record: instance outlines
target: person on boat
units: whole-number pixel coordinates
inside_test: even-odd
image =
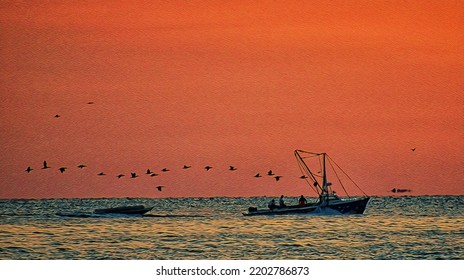
[[[286,207],[285,203],[284,202],[284,198],[283,200],[284,196],[282,194],[279,200],[279,206],[282,207]]]
[[[275,199],[272,199],[268,204],[269,209],[272,210],[275,208],[276,208]]]
[[[303,195],[301,195],[299,199],[299,206],[302,207],[306,205],[307,203],[307,201]]]

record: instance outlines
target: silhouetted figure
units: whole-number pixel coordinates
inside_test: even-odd
[[[230,166],[229,169],[230,171],[234,171],[238,169],[237,168],[233,166]]]
[[[268,203],[268,207],[271,211],[272,210],[276,208],[275,199],[273,199]]]
[[[279,181],[282,176],[276,176],[274,177],[276,181]]]
[[[284,197],[282,194],[279,200],[279,206],[281,207],[285,207],[286,206],[284,202]]]
[[[254,177],[258,178],[261,177],[263,177],[259,174],[261,173],[257,173]]]
[[[43,168],[41,169],[46,169],[50,168],[47,164],[47,163],[45,160],[43,163]]]
[[[124,174],[121,174],[117,175],[117,178],[120,178],[126,176]]]
[[[165,187],[163,186],[157,186],[156,189],[157,187],[158,191],[163,191],[161,190]]]
[[[63,173],[65,172],[67,168],[65,167],[60,167],[59,170],[62,174]]]
[[[137,178],[138,176],[135,172],[131,172],[131,178]]]
[[[87,167],[86,165],[81,164],[81,165],[76,166],[81,169]]]
[[[183,169],[187,169],[191,168],[191,166],[185,165],[184,164]]]
[[[306,205],[307,203],[307,201],[303,195],[301,195],[299,199],[299,206],[301,207]]]
[[[100,173],[96,175],[101,176],[107,175],[103,172],[100,172]]]
[[[33,170],[30,166],[28,166],[25,171],[29,173]]]
[[[169,170],[170,169],[164,168],[160,171],[165,172],[171,171]]]
[[[271,176],[276,175],[271,171],[273,170],[269,170],[267,174],[269,176]]]
[[[214,167],[208,166],[203,167],[207,170],[205,171],[208,171],[212,168]]]

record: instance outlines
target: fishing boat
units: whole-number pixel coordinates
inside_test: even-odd
[[[115,214],[134,215],[142,215],[152,210],[154,206],[150,207],[146,207],[142,205],[138,205],[134,206],[126,206],[109,208],[97,209],[94,210],[94,214]]]
[[[249,207],[247,212],[242,214],[246,216],[269,215],[302,214],[363,214],[366,208],[370,198],[359,187],[326,153],[317,153],[300,150],[295,150],[294,153],[301,171],[303,174],[300,178],[304,179],[309,185],[318,195],[317,199],[313,202],[307,202],[298,205],[280,206],[269,205],[269,209],[259,209],[256,207]],[[350,197],[347,192],[344,184],[341,180],[342,177],[349,180],[351,184],[357,187],[364,195],[361,197]],[[333,189],[333,184],[328,181],[328,173],[335,175],[337,179],[338,184],[341,188],[346,193],[346,197],[340,198]],[[312,165],[308,164],[311,158]],[[326,168],[329,164],[330,169]]]

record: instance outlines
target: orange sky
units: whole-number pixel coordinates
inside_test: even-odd
[[[464,74],[464,4],[457,1],[272,1],[182,1],[78,1],[35,1],[0,1],[0,8],[0,183],[0,198],[244,196],[265,195],[314,195],[299,178],[299,170],[293,155],[295,149],[329,153],[369,195],[388,195],[392,187],[413,189],[413,195],[434,194],[464,194]],[[165,166],[173,171],[156,177],[116,178],[117,173],[144,172],[148,167],[158,173]],[[283,176],[279,183],[267,178],[252,178],[258,172],[265,173],[270,169]],[[41,170],[42,160],[47,160],[52,169]],[[62,166],[70,168],[61,175],[56,169]],[[155,185],[166,185],[162,193],[155,190]],[[74,166],[82,163],[89,166],[81,171]],[[237,165],[238,171],[227,171],[228,165]],[[207,173],[202,167],[209,164],[215,167]],[[24,170],[28,165],[35,169],[29,175]],[[193,165],[192,169],[182,170],[184,164]],[[103,177],[95,175],[102,171],[109,175]]]

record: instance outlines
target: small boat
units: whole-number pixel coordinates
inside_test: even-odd
[[[299,150],[295,150],[294,153],[300,168],[303,174],[300,178],[304,179],[313,189],[319,195],[316,201],[299,205],[279,206],[270,205],[268,209],[259,209],[256,207],[249,207],[247,212],[243,213],[244,216],[271,215],[300,214],[363,214],[370,199],[344,171],[325,153],[316,153]],[[345,192],[348,197],[340,198],[333,189],[332,183],[328,181],[328,170],[325,166],[328,161],[332,172],[337,178],[338,183]],[[365,196],[359,197],[350,197],[346,191],[344,184],[341,181],[342,174],[352,182]],[[313,164],[310,169],[307,162],[311,157]]]
[[[109,208],[99,209],[94,210],[94,214],[116,214],[135,215],[142,215],[150,211],[154,208],[154,206],[150,207],[146,207],[142,205],[137,205],[135,206],[126,206]]]

